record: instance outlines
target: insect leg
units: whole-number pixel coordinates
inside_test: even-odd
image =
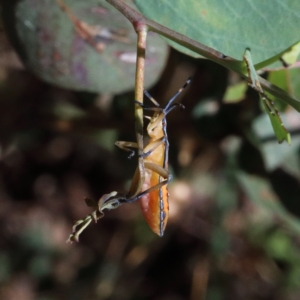
[[[116,146],[121,149],[125,151],[130,152],[130,155],[128,157],[129,159],[133,157],[135,155],[135,151],[129,148],[138,148],[138,144],[135,142],[120,141],[116,141],[115,143],[115,147]]]
[[[112,192],[108,194],[104,194],[98,201],[98,202],[92,200],[88,198],[85,199],[86,204],[90,207],[98,208],[90,214],[88,215],[84,218],[79,220],[74,224],[73,228],[72,233],[67,241],[69,243],[71,243],[75,241],[78,242],[80,234],[87,228],[92,221],[93,220],[94,220],[96,224],[98,220],[104,216],[103,210],[106,209],[110,210],[116,208],[121,205],[120,204],[119,198],[120,199],[124,198],[124,195],[120,194],[115,191]]]
[[[165,137],[162,137],[162,138],[158,140],[153,142],[145,147],[142,156],[144,158],[148,157],[154,150],[158,148],[158,147],[166,142]]]
[[[167,180],[162,181],[154,186],[140,193],[136,196],[132,198],[125,198],[121,200],[120,199],[120,203],[131,203],[139,199],[143,196],[155,190],[159,189],[163,186],[169,183],[169,182],[172,178],[172,177],[171,173]]]
[[[145,161],[145,168],[150,170],[158,174],[163,178],[166,179],[146,190],[133,197],[129,197],[120,199],[120,203],[130,203],[135,201],[139,199],[146,194],[158,189],[167,184],[172,180],[173,176],[167,170],[160,166],[154,163],[148,162]]]
[[[143,109],[151,111],[156,111],[160,112],[164,110],[163,109],[159,107],[148,106],[136,100],[135,99],[135,103],[142,107]]]
[[[85,218],[78,220],[74,225],[72,230],[72,234],[71,234],[66,242],[69,243],[71,243],[75,241],[78,242],[80,234],[87,228],[92,221],[93,220],[94,220],[96,224],[98,220],[104,216],[103,212],[97,209],[93,212],[85,217]]]

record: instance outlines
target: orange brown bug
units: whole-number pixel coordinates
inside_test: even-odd
[[[147,132],[150,138],[149,142],[145,147],[143,152],[145,171],[145,179],[142,186],[142,190],[146,190],[150,188],[157,188],[146,194],[139,196],[141,208],[144,216],[149,226],[154,232],[160,236],[163,236],[168,219],[169,209],[167,184],[160,186],[163,181],[167,183],[172,179],[172,175],[168,171],[168,163],[169,145],[166,128],[167,128],[167,124],[166,117],[168,113],[178,106],[184,108],[183,104],[173,103],[179,94],[187,87],[191,80],[190,77],[180,90],[169,100],[165,108],[160,108],[156,100],[145,90],[144,93],[157,107],[148,107],[136,101],[136,103],[140,105],[146,110],[155,111],[152,117],[144,116],[150,120],[147,128]],[[129,142],[119,141],[115,143],[121,149],[132,152],[129,157],[134,156],[134,151],[128,148],[137,148],[137,143]],[[135,173],[133,179],[128,195],[134,195],[136,190],[137,183],[139,182],[139,169],[137,168]],[[133,202],[129,200],[126,202]]]
[[[80,233],[94,220],[95,222],[104,216],[103,209],[111,210],[116,208],[125,203],[130,203],[140,199],[140,203],[143,214],[150,228],[159,236],[163,236],[168,219],[169,209],[167,184],[172,179],[172,175],[168,171],[168,162],[169,144],[166,130],[167,126],[166,117],[168,113],[178,106],[184,108],[183,104],[173,103],[177,96],[187,87],[191,80],[191,77],[187,81],[168,102],[165,108],[160,108],[156,100],[145,90],[144,93],[157,107],[148,107],[136,101],[136,103],[140,105],[146,110],[154,111],[153,117],[144,116],[150,120],[147,127],[147,131],[150,138],[149,142],[143,151],[145,174],[145,179],[142,186],[140,180],[139,168],[136,169],[128,194],[122,194],[114,191],[101,197],[98,202],[86,199],[87,205],[96,208],[94,212],[83,219],[77,221],[73,227],[73,232],[67,241],[68,242],[78,241]],[[131,152],[130,157],[134,156],[134,151],[128,148],[137,148],[137,142],[116,141],[115,145],[122,149]],[[143,191],[136,191],[140,185]]]

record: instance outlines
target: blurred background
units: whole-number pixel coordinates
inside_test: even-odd
[[[299,166],[300,120],[297,112],[277,101],[285,126],[291,131],[292,145],[278,144],[267,116],[261,109],[257,93],[251,89],[235,74],[209,61],[188,57],[168,47],[163,40],[153,34],[149,35],[146,64],[146,88],[162,106],[182,86],[190,75],[194,79],[178,99],[187,108],[183,111],[175,110],[168,115],[168,133],[170,145],[169,165],[174,178],[169,185],[170,216],[164,237],[160,238],[151,232],[142,216],[138,203],[128,204],[108,213],[96,224],[91,224],[80,237],[80,243],[65,244],[75,221],[92,212],[84,201],[85,196],[96,200],[101,196],[114,190],[127,193],[138,159],[127,160],[129,154],[114,147],[114,142],[118,140],[135,141],[133,96],[134,82],[135,35],[130,26],[118,25],[112,30],[108,25],[113,13],[103,4],[88,11],[76,6],[72,12],[82,20],[93,18],[104,20],[101,26],[109,32],[109,37],[89,25],[86,38],[79,34],[78,27],[58,5],[50,12],[33,1],[9,1],[3,1],[0,40],[0,296],[4,300],[117,299],[150,299],[169,300],[194,299],[292,300],[300,298],[300,171]],[[275,72],[264,72],[263,77],[276,76]],[[289,74],[289,69],[277,71]]]

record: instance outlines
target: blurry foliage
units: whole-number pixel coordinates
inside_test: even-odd
[[[59,6],[56,0],[13,0],[11,1],[3,1],[3,17],[7,32],[17,51],[26,67],[39,77],[48,82],[68,89],[107,93],[119,93],[134,89],[136,46],[136,34],[130,22],[115,9],[103,0],[76,1],[70,0],[64,0],[65,11]],[[163,69],[167,55],[167,44],[155,34],[149,34],[148,42],[150,46],[146,60],[146,87],[151,86],[157,81]]]
[[[71,246],[66,244],[74,220],[91,212],[82,199],[89,197],[95,199],[111,190],[126,191],[136,166],[136,158],[128,161],[127,154],[113,147],[114,140],[134,140],[133,92],[93,94],[85,91],[75,92],[43,83],[21,68],[2,31],[0,54],[0,155],[1,161],[0,184],[0,286],[0,298],[8,300],[23,299],[206,299],[210,300],[227,299],[295,300],[300,298],[300,245],[299,232],[300,228],[299,115],[288,107],[281,106],[283,120],[292,134],[293,145],[278,145],[267,117],[261,110],[257,93],[250,89],[235,94],[228,100],[228,89],[239,84],[240,78],[212,62],[190,58],[172,49],[162,76],[150,92],[160,103],[165,103],[189,76],[193,74],[193,82],[178,99],[187,107],[184,111],[174,110],[168,117],[168,134],[170,142],[170,167],[175,178],[170,185],[170,217],[164,238],[159,238],[150,231],[142,217],[138,204],[125,205],[108,213],[97,225],[92,224],[81,237],[80,243]],[[298,68],[282,71],[296,74],[291,81],[285,76],[284,86],[297,88]]]

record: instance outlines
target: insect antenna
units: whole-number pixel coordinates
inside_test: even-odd
[[[189,77],[188,79],[182,87],[182,88],[179,89],[175,94],[168,102],[164,109],[165,112],[169,112],[169,109],[173,102],[182,91],[190,84],[192,77]]]
[[[153,102],[155,106],[159,107],[160,106],[158,102],[150,95],[148,91],[144,89],[144,94],[149,100]]]

